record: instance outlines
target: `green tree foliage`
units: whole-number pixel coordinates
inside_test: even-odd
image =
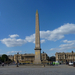
[[[49,56],[47,56],[47,60],[49,61]]]
[[[56,61],[56,57],[54,56],[52,56],[48,59],[51,61]]]
[[[0,65],[2,61],[3,62],[7,64],[11,63],[12,62],[11,59],[10,60],[6,54],[3,54],[0,58]]]
[[[0,56],[0,60],[1,62],[1,58]]]
[[[8,61],[8,56],[5,54],[3,54],[1,58],[2,62]]]

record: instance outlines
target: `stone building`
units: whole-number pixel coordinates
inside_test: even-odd
[[[63,52],[61,53],[56,52],[55,56],[56,54],[56,61],[60,61],[64,63],[72,61],[70,62],[74,62],[75,60],[75,52],[71,51],[73,52],[68,53],[70,52],[66,53]]]
[[[18,58],[18,62],[21,63],[34,63],[35,58],[35,54],[17,54],[19,55],[15,54],[14,57],[15,64],[16,63]],[[48,61],[48,55],[46,53],[42,53],[41,56],[42,61],[41,59],[41,61],[45,63],[49,62]]]

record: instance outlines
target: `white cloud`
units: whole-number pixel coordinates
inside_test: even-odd
[[[54,50],[55,51],[66,51],[72,49],[74,49],[75,47],[75,40],[69,40],[71,41],[65,40],[62,41],[67,44],[62,44],[57,48],[51,48],[50,51]]]
[[[45,40],[55,41],[59,40],[65,37],[66,34],[75,34],[75,24],[71,24],[67,23],[68,24],[65,24],[56,29],[55,29],[52,31],[49,30],[45,31],[40,31],[40,33],[41,43],[45,42]],[[11,37],[9,38],[5,38],[1,40],[0,41],[8,47],[21,46],[21,45],[27,43],[25,42],[30,42],[35,43],[35,34],[29,35],[31,36],[25,36],[27,37],[23,40],[24,39],[17,39],[15,38],[20,36],[16,34],[12,35],[8,35]],[[64,39],[64,43],[67,43],[66,39],[65,41]],[[69,44],[71,41],[68,41]],[[43,40],[43,39],[44,39],[44,40]]]
[[[75,43],[75,40],[67,41],[69,40],[63,40],[64,43]]]
[[[55,56],[55,53],[47,53],[49,57],[54,56]]]
[[[46,40],[41,40],[41,43],[44,43],[45,41]]]
[[[65,48],[68,47],[66,48],[71,47],[75,44],[73,43],[69,44],[62,44],[58,47],[64,48],[65,46]]]
[[[35,34],[28,36],[27,35],[25,39],[28,43],[29,42],[35,43]],[[42,43],[44,43],[46,41],[43,39],[39,41]]]
[[[12,38],[19,37],[19,35],[15,34],[13,35],[9,35],[11,39]]]
[[[68,24],[65,24],[58,28],[52,31],[47,30],[49,31],[40,31],[41,35],[40,33],[41,37],[42,38],[46,38],[44,39],[55,41],[61,39],[65,37],[64,35],[67,34],[75,34],[75,24],[71,24],[67,23]]]
[[[71,24],[67,23],[68,24],[65,24],[58,28],[53,30],[53,31],[48,30],[46,31],[40,31],[40,38],[45,40],[45,39],[53,41],[56,41],[61,39],[65,37],[64,35],[67,34],[75,34],[75,24]],[[29,42],[33,42],[34,44],[35,38],[35,34],[33,34],[31,35],[26,37],[26,40]]]
[[[26,36],[25,40],[28,42],[33,42],[34,44],[35,40],[35,34],[34,34],[30,36]]]
[[[17,52],[21,53],[23,51],[9,51],[5,54],[9,54],[7,55],[12,54],[17,54]]]
[[[51,34],[51,31],[47,30],[48,31],[40,31],[40,37],[43,38],[47,39]]]
[[[26,43],[26,40],[19,39],[13,38],[5,38],[1,40],[0,41],[8,47],[10,47],[21,46],[21,45]],[[15,35],[14,37],[16,37]],[[13,35],[12,34],[12,36],[13,36]]]

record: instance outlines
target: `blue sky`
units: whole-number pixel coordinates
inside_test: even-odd
[[[42,50],[40,51],[42,52],[44,51],[46,53],[50,56],[56,55],[54,54],[57,52],[71,52],[73,50],[75,53],[75,0],[0,0],[0,54],[4,54],[5,53],[9,55],[12,54],[16,54],[19,50],[20,54],[29,53],[35,53],[34,47],[35,49],[35,42],[34,44],[35,38],[35,18],[36,10],[38,10],[39,16],[40,33],[41,47]]]

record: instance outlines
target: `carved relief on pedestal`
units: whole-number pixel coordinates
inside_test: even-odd
[[[39,55],[41,53],[39,52],[35,52],[35,55]]]

